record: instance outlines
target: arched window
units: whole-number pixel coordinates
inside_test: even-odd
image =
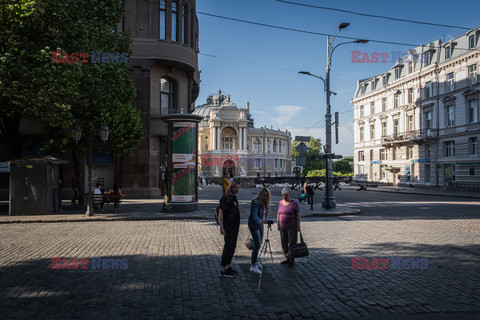
[[[208,151],[208,145],[206,142],[204,145],[204,151]]]
[[[227,150],[232,150],[236,149],[236,133],[234,129],[230,127],[224,128],[221,134],[221,148]]]
[[[175,89],[175,82],[168,78],[162,76],[161,81],[161,89],[160,87],[161,95],[160,104],[161,110],[161,114],[163,114],[174,113],[174,107],[176,102]]]
[[[255,138],[253,144],[253,150],[254,152],[258,152],[259,150],[259,143],[258,138]]]
[[[277,141],[275,138],[273,141],[273,152],[277,152]]]

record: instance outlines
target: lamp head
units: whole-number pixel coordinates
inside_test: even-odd
[[[344,29],[350,25],[350,23],[341,23],[338,27],[339,30]]]
[[[300,71],[297,73],[307,75],[311,75],[310,72],[306,71]]]
[[[358,39],[353,42],[355,43],[362,43],[362,44],[370,42],[368,41],[370,40],[362,39]]]

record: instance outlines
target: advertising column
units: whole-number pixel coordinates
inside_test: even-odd
[[[168,128],[166,173],[165,177],[166,183],[166,197],[162,211],[165,212],[189,212],[198,211],[198,123],[204,117],[188,114],[170,114],[162,117]]]

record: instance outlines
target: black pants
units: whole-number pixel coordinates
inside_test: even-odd
[[[292,227],[294,228],[284,228],[280,229],[280,235],[282,248],[283,252],[288,259],[292,261],[294,260],[293,254],[291,253],[290,248],[291,244],[297,243],[297,232],[296,227]]]
[[[221,266],[224,267],[231,264],[231,263],[236,247],[239,230],[240,222],[240,217],[241,216],[237,215],[232,218],[228,217],[225,214],[223,222],[224,226],[224,230],[226,234],[224,238],[225,242],[222,254],[221,261]]]

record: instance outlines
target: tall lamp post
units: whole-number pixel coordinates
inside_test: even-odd
[[[91,184],[92,168],[91,169],[93,154],[93,145],[92,147],[93,135],[92,128],[90,128],[89,133],[89,138],[88,142],[89,144],[89,152],[88,175],[88,187],[87,204],[87,208],[84,216],[93,216],[92,202],[93,202],[92,188]],[[109,130],[108,126],[104,124],[100,127],[99,134],[102,142],[104,143],[108,140]],[[81,127],[77,124],[74,129],[73,139],[77,143],[80,141],[82,133]]]
[[[325,80],[322,76],[314,75],[307,71],[301,71],[298,73],[302,74],[312,76],[322,80],[324,84],[324,90],[326,93],[326,108],[325,121],[326,129],[325,145],[328,145],[331,153],[332,142],[331,144],[331,112],[330,97],[333,92],[330,91],[330,80],[331,58],[335,49],[341,45],[352,43],[367,43],[369,40],[359,39],[354,41],[344,42],[333,47],[333,43],[336,37],[341,30],[344,29],[350,25],[349,23],[341,23],[338,27],[337,32],[330,42],[330,35],[327,36],[327,63]],[[336,202],[333,193],[333,178],[331,157],[326,160],[326,182],[324,198],[322,204],[322,208],[329,209],[336,209]]]

